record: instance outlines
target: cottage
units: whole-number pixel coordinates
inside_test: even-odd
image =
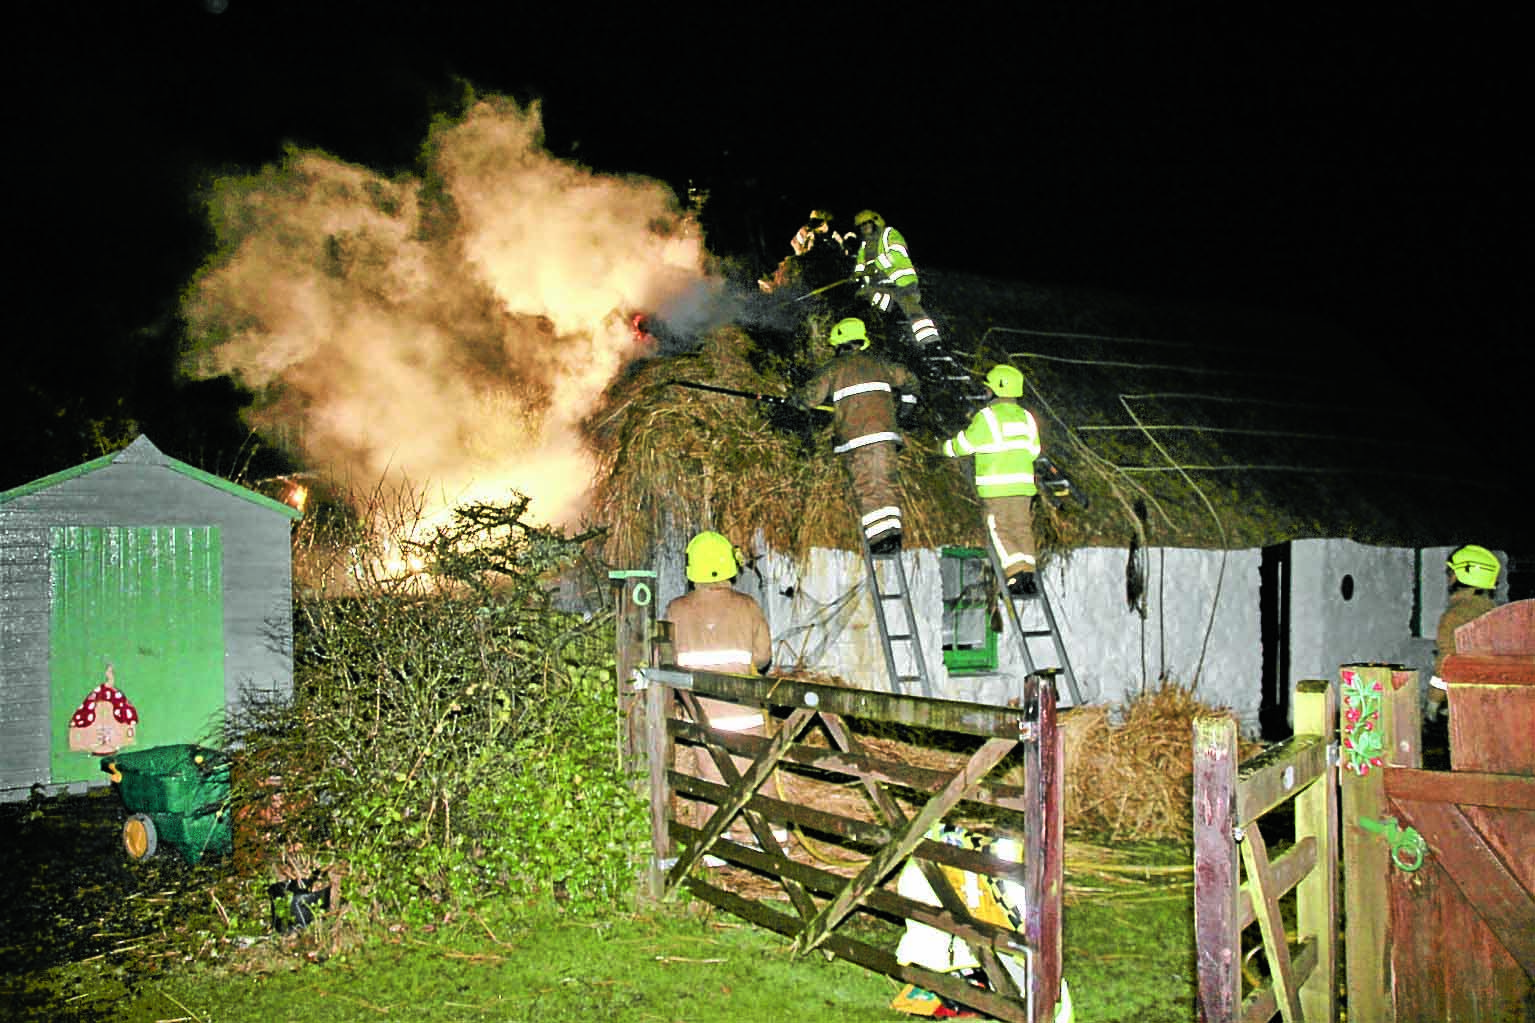
[[[22,799],[34,785],[53,790],[106,782],[97,758],[118,749],[217,740],[224,719],[254,697],[285,699],[292,692],[291,524],[300,514],[288,506],[169,457],[141,435],[126,448],[0,494],[0,799]]]
[[[1289,695],[1300,678],[1332,678],[1339,664],[1383,656],[1423,671],[1431,665],[1434,627],[1444,601],[1443,556],[1461,542],[1497,543],[1459,508],[1403,499],[1423,489],[1421,449],[1394,450],[1350,425],[1329,432],[1308,395],[1275,398],[1279,374],[1231,371],[1219,387],[1199,389],[1171,359],[1074,335],[1069,349],[978,325],[972,372],[1002,358],[1026,369],[1028,404],[1042,420],[1047,445],[1094,496],[1093,510],[1041,506],[1035,522],[1044,557],[1042,574],[1083,703],[1119,704],[1168,680],[1193,687],[1202,702],[1230,707],[1250,732],[1288,733]],[[843,476],[817,423],[792,422],[776,407],[674,386],[681,379],[761,394],[785,393],[787,386],[753,337],[725,329],[688,355],[650,360],[614,386],[588,426],[589,440],[605,461],[598,478],[597,518],[612,524],[610,563],[656,569],[659,605],[683,592],[682,550],[691,529],[718,528],[755,556],[737,584],[759,598],[774,630],[777,666],[823,671],[867,687],[890,685]],[[1015,641],[987,598],[979,508],[963,467],[937,454],[933,436],[912,430],[900,462],[907,499],[906,569],[934,696],[987,703],[1009,700],[1022,664]],[[1031,640],[1036,665],[1056,664],[1048,640]],[[1212,371],[1209,357],[1190,368]]]

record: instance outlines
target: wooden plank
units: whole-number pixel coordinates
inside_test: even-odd
[[[1388,844],[1357,824],[1363,818],[1378,820],[1386,814],[1382,771],[1344,748],[1339,765],[1343,827],[1344,896],[1346,984],[1349,995],[1348,1013],[1351,1023],[1384,1023],[1395,1020],[1388,979],[1390,920],[1386,886],[1391,865]],[[1406,700],[1412,700],[1411,711],[1415,719],[1418,713],[1416,686],[1393,687],[1392,667],[1380,665],[1345,665],[1339,670],[1342,681],[1339,709],[1346,719],[1339,732],[1345,736],[1369,717],[1372,728],[1379,729],[1385,755],[1398,750],[1399,742],[1392,732],[1392,724],[1406,718]],[[1351,708],[1357,710],[1358,692],[1367,696],[1365,709],[1374,711],[1354,723],[1345,717]],[[1394,705],[1399,703],[1401,713],[1393,713]]]
[[[1535,654],[1535,600],[1528,599],[1505,604],[1458,628],[1455,635],[1457,651],[1461,653],[1503,655]]]
[[[1270,864],[1270,876],[1276,897],[1281,898],[1304,879],[1307,874],[1316,867],[1318,842],[1314,835],[1307,835]],[[1257,913],[1247,885],[1242,884],[1239,894],[1239,912],[1237,920],[1238,932],[1257,921]]]
[[[1450,716],[1449,725],[1450,758],[1452,770],[1535,776],[1535,686],[1483,685],[1451,683],[1448,695]]]
[[[620,763],[624,770],[644,778],[648,772],[643,759],[646,751],[644,700],[636,683],[636,670],[650,665],[650,639],[653,629],[656,574],[648,570],[611,571],[609,575],[615,608],[616,680],[620,729],[619,744]]]
[[[1238,826],[1245,826],[1294,796],[1299,789],[1327,773],[1327,742],[1322,734],[1302,734],[1298,732],[1289,739],[1239,765],[1236,810]]]
[[[909,855],[931,826],[939,820],[966,795],[973,785],[1007,755],[1016,744],[1016,740],[995,738],[986,742],[955,775],[947,787],[929,800],[894,841],[879,850],[841,892],[810,921],[796,942],[796,950],[801,953],[817,947],[857,904],[866,893],[877,885],[902,860]]]
[[[1465,899],[1477,912],[1515,960],[1531,977],[1535,977],[1535,896],[1523,887],[1498,854],[1453,804],[1399,799],[1394,802],[1404,819],[1423,835],[1432,853]]]
[[[1523,688],[1535,687],[1535,655],[1480,655],[1457,653],[1446,656],[1442,667],[1443,677],[1453,690],[1456,685],[1500,685]]]
[[[1021,709],[901,695],[774,677],[760,677],[702,672],[654,670],[657,678],[679,689],[695,689],[704,695],[732,703],[783,709],[810,706],[848,718],[897,724],[989,738],[1019,738],[1025,726]]]
[[[1393,940],[1390,950],[1393,1000],[1398,1019],[1405,1020],[1443,1020],[1456,1018],[1445,1015],[1448,951],[1452,941],[1457,947],[1464,939],[1464,933],[1447,929],[1441,915],[1441,909],[1447,894],[1442,869],[1430,856],[1417,872],[1410,874],[1397,870],[1391,872],[1387,886],[1390,915],[1398,924],[1393,927]]]
[[[1338,1018],[1338,870],[1339,848],[1338,791],[1335,764],[1325,764],[1321,777],[1295,795],[1295,846],[1271,866],[1277,882],[1287,891],[1283,873],[1289,859],[1307,849],[1316,866],[1302,870],[1305,875],[1296,892],[1297,938],[1317,951],[1315,970],[1302,971],[1297,963],[1297,975],[1302,978],[1299,993],[1303,1017],[1309,1021],[1330,1021]],[[1336,741],[1337,695],[1326,680],[1303,680],[1297,685],[1294,707],[1294,722],[1297,733],[1319,735],[1326,750]]]
[[[1300,1023],[1301,1013],[1298,992],[1287,936],[1269,866],[1266,843],[1257,827],[1248,829],[1244,840],[1240,843],[1242,858],[1255,898],[1258,921],[1264,944],[1264,957],[1269,967],[1270,981],[1285,1023]]]
[[[661,685],[650,685],[644,692],[646,764],[649,778],[648,787],[651,831],[652,859],[646,874],[646,895],[656,901],[664,895],[665,879],[661,864],[671,857],[670,826],[672,818],[672,793],[669,784],[669,768],[673,761],[674,751],[666,724],[668,706],[671,702],[670,690]]]
[[[785,752],[783,762],[886,784],[894,784],[931,795],[941,790],[953,775],[948,771],[920,767],[883,759],[863,753],[854,754],[819,746],[795,745]],[[1027,803],[1024,788],[983,779],[968,796],[969,800],[1022,813],[1026,811]],[[716,733],[715,739],[735,754],[756,758],[769,742],[768,738],[740,733]],[[705,729],[695,723],[673,718],[669,724],[674,737],[702,743]],[[823,712],[823,719],[840,716]]]
[[[1228,1023],[1236,1019],[1241,994],[1239,906],[1239,871],[1235,836],[1237,737],[1235,722],[1226,717],[1197,717],[1193,724],[1193,793],[1196,945],[1199,994],[1206,1023]]]
[[[1266,984],[1252,991],[1241,1004],[1239,1019],[1244,1023],[1267,1023],[1279,1010],[1278,999],[1272,984]],[[1315,975],[1318,955],[1315,943],[1309,942],[1298,947],[1293,957],[1295,976],[1304,978]],[[1211,1023],[1207,1017],[1206,1023]]]
[[[1032,905],[1038,896],[1037,929],[1028,929],[1027,938],[1035,952],[1031,982],[1035,996],[1032,1002],[1034,1023],[1054,1020],[1059,1001],[1063,966],[1062,913],[1064,894],[1064,749],[1058,725],[1057,695],[1052,681],[1035,678],[1039,686],[1036,768],[1030,771],[1040,778],[1038,807],[1044,839],[1042,874],[1030,879],[1029,897]],[[1025,710],[1031,714],[1031,691],[1026,678],[1025,691]]]
[[[1535,778],[1482,772],[1456,771],[1450,772],[1401,769],[1394,769],[1385,775],[1385,794],[1396,799],[1431,801],[1522,810],[1535,810]]]

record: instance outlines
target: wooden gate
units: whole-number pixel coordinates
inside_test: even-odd
[[[1523,601],[1500,608],[1457,631],[1458,654],[1447,658],[1442,670],[1449,687],[1451,771],[1421,770],[1417,674],[1362,664],[1342,669],[1345,746],[1342,772],[1347,906],[1348,1013],[1350,1021],[1535,1020],[1535,602]]]
[[[621,744],[649,777],[653,847],[649,887],[660,898],[684,889],[706,902],[791,938],[799,954],[821,949],[999,1019],[1027,1023],[1056,1019],[1061,994],[1062,764],[1052,684],[1034,675],[1025,680],[1021,707],[994,707],[866,691],[809,682],[649,667],[644,638],[651,611],[622,598],[647,582],[632,575],[619,580],[620,699],[644,724],[624,726]],[[908,920],[961,939],[979,960],[989,987],[898,960],[894,950]],[[939,822],[1022,839],[1022,862],[930,839]],[[999,922],[949,880],[957,874],[983,887],[1003,882],[1025,894],[1021,913]],[[767,726],[763,737],[712,728],[700,696],[761,709]],[[897,893],[895,880],[908,860],[918,866],[940,905],[929,905]]]
[[[1338,843],[1334,732],[1334,698],[1327,682],[1306,680],[1296,688],[1294,737],[1256,757],[1238,764],[1237,723],[1229,717],[1200,717],[1194,723],[1194,797],[1195,928],[1200,999],[1206,1023],[1267,1021],[1279,1012],[1286,1022],[1326,1023],[1336,1018],[1337,854]],[[1262,830],[1287,804],[1293,808],[1293,841],[1281,855],[1272,858]],[[1244,994],[1243,932],[1256,922],[1260,932],[1263,971],[1255,969]],[[1295,941],[1290,940],[1283,900],[1293,889]]]

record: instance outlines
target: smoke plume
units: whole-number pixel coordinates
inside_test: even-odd
[[[441,512],[470,500],[504,500],[512,488],[531,497],[533,515],[544,522],[574,523],[592,480],[592,463],[579,438],[578,423],[626,363],[645,354],[630,324],[637,310],[684,322],[709,305],[716,288],[704,271],[703,239],[668,187],[651,179],[605,176],[555,158],[543,148],[539,112],[501,98],[478,101],[461,120],[435,128],[424,150],[422,176],[387,177],[316,151],[292,150],[281,165],[215,184],[209,207],[219,249],[188,290],[184,308],[195,350],[187,365],[194,376],[230,375],[258,396],[249,416],[257,429],[294,450],[307,465],[357,489],[410,487]]]

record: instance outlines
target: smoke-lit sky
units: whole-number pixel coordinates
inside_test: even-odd
[[[1004,16],[986,7],[884,11],[881,24],[775,6],[561,10],[499,4],[250,0],[119,0],[99,3],[30,5],[13,17],[5,86],[11,109],[7,193],[19,218],[4,326],[20,370],[7,420],[38,441],[7,468],[5,485],[57,468],[73,422],[121,417],[185,438],[229,390],[170,390],[181,295],[214,239],[194,194],[215,170],[247,175],[283,161],[285,145],[326,153],[365,176],[409,190],[433,114],[458,109],[464,88],[540,103],[545,159],[605,191],[634,174],[682,191],[691,179],[712,189],[707,242],[718,253],[776,257],[811,204],[843,214],[873,205],[904,230],[921,263],[996,277],[1296,310],[1335,320],[1401,377],[1457,388],[1468,359],[1500,395],[1528,381],[1521,296],[1528,257],[1527,14],[1449,20],[1442,5],[1396,5],[1381,11],[1176,5],[1024,5]],[[631,225],[621,217],[562,235],[613,255]],[[470,251],[438,249],[410,257],[488,267]],[[232,459],[210,435],[210,450],[172,452],[206,462]],[[489,268],[477,283],[501,295],[510,271]],[[462,244],[498,246],[515,260],[517,240],[481,236]],[[612,266],[600,266],[587,281],[607,288]]]

